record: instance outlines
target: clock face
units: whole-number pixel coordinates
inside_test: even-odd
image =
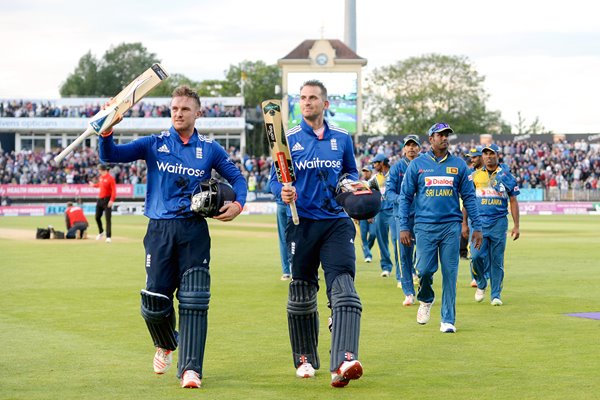
[[[328,60],[328,56],[325,54],[321,53],[316,56],[316,63],[320,65],[324,65],[327,64]]]

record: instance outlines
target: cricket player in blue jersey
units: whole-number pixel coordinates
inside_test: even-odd
[[[481,224],[476,202],[475,192],[465,161],[448,153],[448,135],[454,132],[447,123],[436,123],[428,131],[431,150],[412,161],[407,168],[401,189],[400,202],[400,242],[407,247],[413,243],[410,222],[411,208],[414,207],[415,219],[414,230],[416,241],[416,269],[420,280],[417,298],[420,304],[417,314],[417,323],[426,324],[430,318],[431,308],[435,298],[433,287],[433,275],[437,271],[439,258],[442,271],[442,298],[440,331],[446,333],[456,333],[455,321],[456,287],[458,270],[461,227],[463,216],[460,206],[459,196],[472,219],[474,248],[479,248],[482,239]]]
[[[463,220],[460,251],[461,258],[468,258],[468,245],[470,241],[470,234],[471,229],[470,225],[470,221],[467,217],[466,211],[463,207]],[[471,148],[466,155],[471,160],[470,169],[471,176],[474,171],[483,167],[482,150],[482,146],[476,146],[475,148]],[[471,280],[470,286],[476,288],[477,286],[471,262],[470,270]]]
[[[392,166],[389,174],[389,178],[386,187],[386,197],[393,205],[394,223],[397,225],[395,231],[396,235],[393,239],[396,243],[400,243],[400,194],[403,178],[408,167],[411,161],[418,157],[420,152],[420,141],[417,135],[409,135],[404,138],[402,151],[404,156]],[[405,295],[403,306],[412,306],[415,302],[415,291],[413,279],[413,275],[415,272],[413,263],[415,246],[413,241],[410,246],[400,245],[400,268],[396,267],[396,278]],[[414,202],[410,212],[408,226],[414,240]]]
[[[377,231],[375,223],[373,218],[369,219],[358,220],[359,229],[361,237],[362,249],[365,263],[372,263],[372,249],[375,243],[376,239]],[[363,181],[368,182],[372,177],[373,168],[369,165],[367,165],[361,169]]]
[[[159,134],[140,138],[126,144],[115,145],[111,130],[101,136],[99,146],[100,158],[106,162],[129,162],[140,159],[146,160],[147,169],[147,190],[144,214],[150,219],[144,240],[145,254],[146,288],[141,291],[141,312],[156,348],[153,364],[155,373],[164,374],[172,364],[172,352],[179,346],[178,371],[182,387],[197,388],[201,387],[202,369],[207,331],[207,313],[210,297],[210,236],[205,216],[222,221],[231,221],[240,214],[246,199],[247,189],[245,180],[224,149],[216,142],[199,134],[195,128],[195,120],[202,115],[199,95],[184,85],[173,91],[170,109],[172,126]],[[175,329],[176,318],[172,300],[176,290],[179,303],[179,335]],[[234,187],[210,181],[213,168]]]
[[[392,238],[394,253],[394,258],[396,269],[399,269],[399,261],[397,245],[397,241],[394,239],[397,235],[396,227],[394,223],[393,208],[393,203],[387,200],[386,192],[386,188],[390,170],[389,159],[379,152],[371,161],[371,162],[376,173],[372,179],[376,179],[379,188],[382,196],[380,210],[375,217],[375,221],[378,247],[380,251],[380,264],[382,272],[380,276],[386,278],[390,276],[393,269],[389,245],[391,235]]]
[[[513,222],[512,236],[514,241],[520,237],[518,196],[520,192],[516,180],[510,172],[507,166],[499,163],[499,147],[495,144],[489,144],[482,149],[484,166],[476,171],[472,175],[477,197],[477,205],[483,228],[483,239],[481,247],[471,249],[472,264],[477,285],[475,300],[480,303],[484,298],[487,285],[486,275],[489,267],[489,275],[491,290],[490,296],[492,305],[499,306],[503,304],[501,298],[504,274],[504,255],[506,244],[506,233],[508,229],[508,221],[507,217],[509,204]]]
[[[269,182],[272,193],[281,193],[282,200],[287,204],[295,199],[300,221],[298,225],[293,225],[288,218],[286,237],[290,252],[292,279],[290,284],[287,308],[290,339],[296,376],[300,378],[312,378],[320,365],[318,350],[319,321],[317,303],[317,292],[319,288],[318,271],[320,263],[323,269],[329,304],[332,311],[330,366],[332,387],[345,387],[350,380],[360,378],[363,370],[358,358],[358,349],[362,304],[354,286],[355,268],[355,251],[354,242],[356,230],[349,216],[335,199],[338,182],[343,175],[356,182],[358,175],[351,136],[346,131],[330,125],[324,118],[324,112],[329,106],[326,87],[320,81],[310,80],[303,84],[300,91],[300,111],[303,119],[300,124],[290,129],[286,134],[293,162],[296,179],[293,186],[284,187],[277,181],[273,168]]]

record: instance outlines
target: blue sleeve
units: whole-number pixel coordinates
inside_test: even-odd
[[[400,225],[400,231],[406,231],[410,230],[409,220],[409,216],[414,200],[414,195],[417,188],[418,178],[418,174],[416,171],[416,163],[414,160],[409,165],[405,173],[401,187],[399,199]]]
[[[517,182],[513,175],[510,173],[506,173],[506,178],[507,180],[506,185],[507,191],[510,197],[517,196],[520,194],[520,190]]]
[[[344,147],[343,162],[341,174],[348,174],[350,179],[354,180],[358,180],[358,172],[356,164],[356,160],[354,156],[354,148],[351,136],[349,134],[345,137],[347,138],[347,143]]]
[[[112,134],[106,137],[99,136],[99,157],[104,162],[126,163],[142,159],[146,160],[147,150],[149,146],[154,140],[153,136],[148,136],[137,139],[129,143],[120,145],[115,145]]]
[[[467,211],[469,218],[471,221],[471,225],[474,231],[482,231],[482,225],[477,205],[476,192],[472,179],[467,168],[464,168],[460,168],[460,180],[459,184],[460,196],[462,198],[463,204]]]
[[[236,195],[236,200],[242,207],[245,205],[247,194],[247,184],[245,179],[238,168],[237,168],[221,145],[215,142],[212,143],[215,145],[215,163],[213,167],[216,171],[230,183]]]
[[[401,180],[399,175],[400,171],[400,163],[403,160],[399,160],[397,163],[392,166],[389,173],[389,177],[386,183],[386,187],[385,192],[386,200],[394,204],[398,204],[399,200]]]
[[[281,197],[282,184],[278,182],[276,175],[275,168],[275,164],[273,161],[271,168],[269,182],[269,188],[271,193],[275,195],[276,199],[280,199]]]

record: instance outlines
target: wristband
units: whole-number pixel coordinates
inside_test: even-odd
[[[104,132],[100,134],[103,137],[107,137],[113,134],[113,130],[112,128],[108,131]]]

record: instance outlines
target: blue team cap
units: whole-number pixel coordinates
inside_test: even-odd
[[[411,141],[418,145],[420,148],[421,144],[420,141],[417,135],[412,135],[412,134],[406,136],[403,141],[404,145]]]
[[[383,154],[379,153],[371,160],[371,163],[380,162],[386,162],[384,161],[388,160]]]
[[[490,150],[497,154],[499,153],[499,146],[493,143],[491,144],[489,144],[483,147],[483,150]]]
[[[434,133],[438,133],[447,132],[450,134],[454,132],[453,131],[449,124],[442,122],[434,124],[428,131],[428,136],[432,136]]]
[[[467,154],[468,157],[482,156],[482,147],[480,146],[476,146],[475,148],[471,148]]]
[[[363,166],[361,170],[363,171],[367,171],[372,172],[373,170],[372,166],[370,165],[366,165],[364,166]]]

